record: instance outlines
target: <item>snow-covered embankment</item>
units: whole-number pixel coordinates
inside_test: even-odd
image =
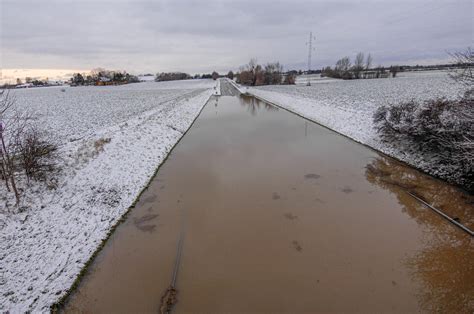
[[[168,95],[162,98],[146,96],[150,104],[142,108],[142,102],[127,108],[128,99],[123,104],[112,101],[109,108],[99,120],[91,114],[91,121],[99,121],[97,128],[75,133],[67,128],[80,130],[82,123],[73,120],[73,113],[91,104],[80,105],[78,100],[71,100],[71,113],[63,118],[63,130],[68,129],[67,140],[59,141],[59,151],[61,172],[54,185],[50,182],[50,190],[42,185],[34,186],[26,193],[22,201],[23,213],[9,213],[7,208],[0,209],[0,311],[22,312],[29,311],[49,311],[49,307],[66,293],[86,263],[112,228],[128,210],[139,194],[147,185],[157,168],[164,160],[173,147],[189,128],[211,95],[216,94],[215,81],[196,86],[179,87],[174,91],[170,82],[162,85],[167,87],[156,95]],[[136,89],[145,89],[146,85],[138,84],[132,87],[83,88],[99,95],[102,102],[95,105],[100,113],[107,105],[108,93],[122,92],[126,95]],[[44,105],[46,109],[38,108],[46,124],[53,113],[49,114],[50,106]],[[64,92],[87,94],[78,88]],[[51,128],[58,121],[59,117],[51,120]],[[148,95],[145,90],[140,90],[138,95]],[[57,126],[57,133],[61,135],[61,126]],[[20,93],[18,98],[21,106],[22,98]],[[90,113],[89,109],[78,116]],[[35,97],[36,101],[41,101],[41,97]],[[1,201],[7,203],[8,196]],[[125,99],[120,94],[117,99]],[[44,90],[37,92],[42,96]],[[66,105],[57,107],[64,109]]]

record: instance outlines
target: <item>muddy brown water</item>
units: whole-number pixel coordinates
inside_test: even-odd
[[[125,222],[119,226],[91,265],[81,283],[66,303],[65,312],[102,313],[131,313],[158,312],[161,297],[171,281],[180,233],[184,240],[176,286],[178,291],[174,313],[195,312],[414,312],[472,312],[474,308],[474,247],[472,238],[408,195],[406,189],[414,192],[474,229],[473,198],[451,186],[434,179],[326,129],[281,109],[248,97],[223,96],[210,100],[190,130],[174,149]]]

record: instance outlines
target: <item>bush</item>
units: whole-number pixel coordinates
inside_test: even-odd
[[[56,146],[48,141],[39,131],[34,123],[31,115],[27,113],[19,113],[14,111],[15,103],[14,99],[10,98],[8,92],[2,91],[0,94],[0,179],[5,185],[7,192],[13,192],[18,206],[20,199],[20,189],[18,188],[17,179],[23,175],[27,178],[28,182],[32,179],[37,180],[45,179],[46,175],[55,169],[55,165],[53,159]]]
[[[54,144],[50,143],[37,129],[33,127],[21,134],[16,145],[16,154],[18,162],[17,165],[20,171],[24,171],[24,172],[29,182],[30,179],[38,180],[42,180],[46,179],[48,173],[52,172],[56,168],[52,158],[57,148]]]
[[[283,83],[283,84],[288,85],[294,85],[296,82],[296,75],[294,74],[288,73],[285,77]]]
[[[439,171],[439,176],[473,191],[474,187],[474,127],[474,104],[473,99],[468,92],[464,97],[457,100],[437,99],[419,103],[412,101],[389,107],[380,107],[374,115],[374,123],[383,141],[402,151],[409,151],[425,159],[433,166],[437,167]]]

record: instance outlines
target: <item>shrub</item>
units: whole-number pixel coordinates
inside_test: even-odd
[[[431,100],[420,103],[412,101],[393,106],[379,108],[374,115],[374,123],[383,141],[388,143],[400,150],[412,152],[417,155],[422,157],[434,166],[438,167],[440,176],[450,181],[461,185],[472,191],[474,187],[474,127],[474,104],[473,99],[468,93],[463,97],[456,100],[439,99]]]
[[[17,179],[22,175],[26,176],[28,181],[31,179],[40,180],[45,178],[47,174],[55,169],[53,159],[56,146],[48,141],[43,134],[39,132],[30,114],[14,112],[15,102],[6,91],[0,92],[0,180],[4,181],[7,192],[13,192],[18,206],[20,199],[20,189],[18,188]]]
[[[50,143],[34,126],[19,136],[18,141],[16,144],[17,148],[16,155],[18,159],[18,164],[19,170],[24,171],[24,172],[29,182],[30,179],[41,180],[46,179],[48,173],[52,172],[56,168],[53,159],[54,154],[57,149],[56,145]]]
[[[288,73],[285,77],[283,83],[283,84],[288,85],[294,85],[296,82],[296,75],[294,74]]]

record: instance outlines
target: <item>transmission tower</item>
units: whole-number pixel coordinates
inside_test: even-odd
[[[310,79],[311,64],[312,52],[314,51],[313,44],[313,40],[315,40],[315,35],[314,37],[311,31],[309,35],[309,41],[305,44],[308,45],[308,79],[307,86],[311,86]]]

